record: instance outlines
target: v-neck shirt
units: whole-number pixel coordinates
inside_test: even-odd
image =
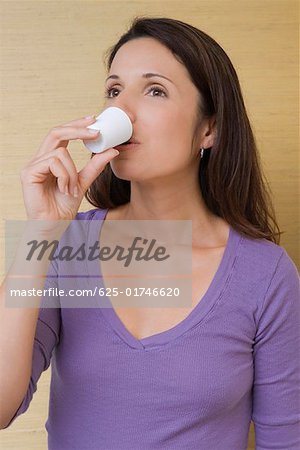
[[[106,307],[100,310],[112,327],[112,328],[130,347],[138,349],[147,350],[153,349],[166,344],[179,337],[202,320],[214,305],[220,296],[222,290],[230,276],[233,265],[237,247],[241,237],[230,226],[228,241],[224,251],[223,256],[216,272],[206,292],[199,303],[195,306],[187,317],[171,328],[165,331],[140,339],[133,336],[127,329],[116,313],[113,307],[109,297],[105,297]],[[101,241],[101,231],[102,225],[107,216],[108,209],[104,210],[95,210],[95,216],[96,222],[91,222],[88,234],[88,247],[92,246],[94,242],[98,240],[100,234],[100,243]],[[98,260],[93,263],[89,262],[85,265],[91,281],[90,285],[93,290],[99,287],[99,280],[104,291],[105,287]]]

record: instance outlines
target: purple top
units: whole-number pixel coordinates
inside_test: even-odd
[[[283,248],[265,239],[251,239],[230,228],[229,238],[220,265],[205,295],[187,317],[169,330],[138,340],[127,330],[112,308],[40,308],[34,344],[32,374],[27,394],[12,420],[27,410],[42,372],[51,365],[51,382],[48,420],[45,425],[48,432],[49,450],[243,450],[247,448],[250,420],[255,423],[256,449],[300,450],[300,407],[299,377],[300,371],[300,342],[299,275],[295,265]],[[101,226],[108,210],[94,209],[77,215],[76,220],[88,220],[97,227],[85,227],[86,239],[90,242],[98,240]],[[90,265],[86,270],[86,284],[92,287],[100,280],[92,275]],[[59,278],[47,279],[49,286],[59,286]],[[58,298],[59,306],[63,304],[63,298]],[[77,288],[83,288],[81,279]]]

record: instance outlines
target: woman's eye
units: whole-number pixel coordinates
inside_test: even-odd
[[[112,89],[106,89],[105,93],[105,97],[108,98],[112,98],[111,93],[115,91],[118,91],[118,89],[114,88],[110,88]]]
[[[165,92],[160,88],[158,87],[150,87],[152,88],[148,91],[151,92],[158,92],[161,94],[158,96],[166,96]],[[152,96],[156,96],[158,95],[154,95]],[[162,94],[164,95],[161,95]]]
[[[153,92],[153,94],[152,96],[157,97],[166,97],[166,93],[159,87],[154,87],[153,85],[147,93]],[[111,95],[115,92],[119,92],[120,91],[116,88],[110,88],[105,90],[105,97],[108,98],[114,98],[115,96],[116,95]],[[158,95],[154,94],[154,93],[158,93]]]

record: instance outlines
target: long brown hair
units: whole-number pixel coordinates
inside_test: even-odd
[[[203,199],[211,212],[224,219],[238,232],[254,238],[265,238],[279,245],[281,232],[277,223],[271,197],[271,192],[262,169],[255,141],[244,103],[237,74],[228,56],[216,41],[202,31],[189,24],[170,18],[156,18],[139,16],[134,18],[129,29],[106,54],[108,72],[118,49],[128,41],[142,37],[152,37],[169,49],[177,59],[185,65],[194,84],[200,93],[199,116],[210,117],[214,115],[216,119],[217,136],[213,146],[205,151],[199,167],[199,183]],[[109,164],[91,185],[84,197],[93,205],[100,208],[112,208],[130,202],[130,181],[116,178]]]

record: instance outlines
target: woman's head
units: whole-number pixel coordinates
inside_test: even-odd
[[[237,75],[229,58],[217,42],[205,33],[189,24],[170,18],[151,18],[136,17],[130,28],[109,51],[107,63],[108,74],[118,76],[107,81],[108,95],[105,106],[119,106],[129,114],[133,122],[134,136],[142,144],[130,155],[121,154],[106,167],[87,192],[86,197],[93,205],[104,208],[117,206],[130,201],[130,180],[156,178],[167,174],[193,176],[196,169],[201,193],[206,205],[213,213],[223,218],[241,232],[254,237],[263,237],[275,241],[279,230],[272,207],[272,203],[264,182],[254,138],[246,111]],[[169,80],[157,77],[143,78],[143,73],[154,72],[166,76]],[[206,149],[201,162],[199,150],[202,146]],[[271,229],[270,220],[274,223],[275,229]],[[165,92],[155,91],[155,86]],[[157,154],[164,160],[159,162]]]
[[[122,45],[116,51],[109,64],[109,75],[106,81],[106,96],[105,107],[116,106],[127,112],[133,124],[133,134],[132,139],[140,143],[127,152],[121,152],[118,158],[111,162],[111,168],[115,176],[124,180],[156,183],[162,180],[167,184],[169,176],[173,183],[176,176],[187,180],[195,171],[195,179],[198,171],[199,155],[199,148],[208,147],[213,143],[213,118],[206,116],[201,112],[202,106],[201,94],[190,78],[190,74],[184,64],[164,45],[156,39],[149,37],[140,37],[131,40]]]

